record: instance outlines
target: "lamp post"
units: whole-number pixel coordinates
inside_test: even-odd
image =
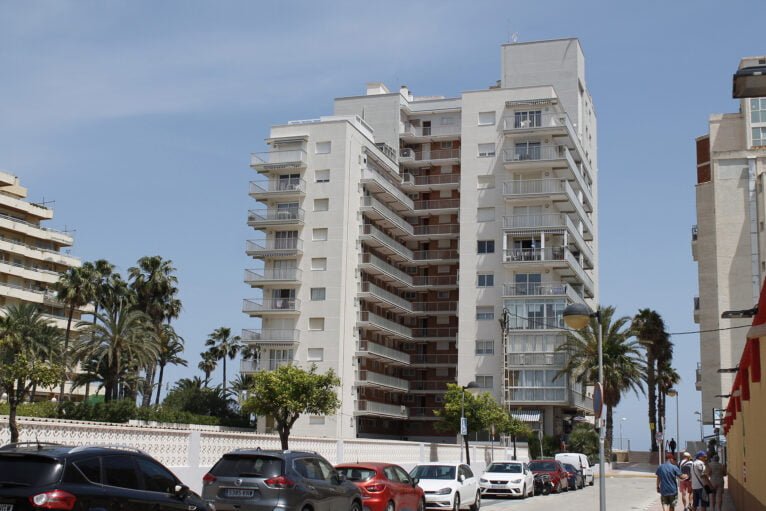
[[[623,433],[622,426],[623,422],[627,420],[627,418],[623,417],[622,417],[619,424],[620,424],[620,450],[624,450],[623,447]]]
[[[563,312],[563,318],[565,323],[571,328],[578,330],[585,328],[588,324],[591,318],[595,318],[597,325],[598,367],[598,385],[603,393],[604,374],[603,361],[603,351],[602,330],[600,310],[592,311],[587,305],[580,303],[575,303],[567,306]],[[605,451],[604,447],[605,439],[605,423],[598,412],[599,430],[599,511],[606,511],[605,467]],[[601,409],[603,406],[603,398],[600,404]]]
[[[675,397],[676,405],[676,430],[677,452],[682,452],[681,449],[682,444],[681,442],[679,424],[679,393],[677,389],[671,389],[667,390],[666,395],[671,397]]]
[[[463,463],[463,451],[466,446],[465,439],[468,433],[467,421],[465,415],[465,409],[464,405],[465,401],[465,390],[468,389],[478,388],[478,384],[473,380],[466,385],[461,387],[461,405],[460,428],[461,445],[460,454],[460,462]],[[466,461],[470,466],[470,457],[467,449],[465,449],[466,453]]]

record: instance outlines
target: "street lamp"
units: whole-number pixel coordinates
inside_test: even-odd
[[[627,418],[623,417],[622,417],[619,424],[620,426],[620,450],[624,450],[623,445],[623,433],[622,426],[623,422],[627,420]]]
[[[667,390],[666,395],[671,397],[675,397],[676,405],[676,427],[677,433],[676,431],[677,446],[678,452],[681,452],[681,447],[682,445],[680,436],[679,421],[679,393],[677,389],[672,388]]]
[[[466,445],[465,443],[465,439],[468,433],[468,429],[464,406],[465,398],[465,390],[477,388],[480,386],[474,381],[470,381],[467,385],[461,387],[461,405],[460,428],[461,443],[460,458],[460,462],[463,463],[463,451]],[[466,448],[466,461],[470,466],[470,457]]]
[[[600,409],[603,408],[603,385],[604,379],[603,356],[602,328],[600,311],[598,309],[594,313],[587,305],[580,303],[575,303],[567,306],[563,312],[563,320],[569,327],[576,330],[580,330],[584,328],[588,325],[591,318],[595,318],[597,323],[598,367],[598,371],[599,375],[597,384],[597,388],[601,395],[597,398],[602,402],[598,403]],[[605,436],[605,429],[599,409],[598,417],[599,425],[599,511],[606,511],[605,468],[605,454],[604,450]]]

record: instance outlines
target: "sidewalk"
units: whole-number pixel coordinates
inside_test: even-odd
[[[733,503],[729,494],[728,488],[725,488],[723,497],[722,506],[722,511],[736,511],[735,507]],[[658,497],[657,501],[644,511],[662,511],[662,506]],[[677,511],[684,511],[682,501],[679,496],[678,504],[675,509]],[[706,509],[710,511],[710,506]]]

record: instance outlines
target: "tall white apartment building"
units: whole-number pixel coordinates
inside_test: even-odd
[[[81,264],[78,259],[62,251],[73,244],[73,238],[67,233],[44,227],[41,223],[53,218],[53,209],[27,201],[27,191],[16,176],[0,171],[0,309],[13,304],[26,303],[36,304],[46,318],[62,330],[66,328],[68,311],[64,305],[56,300],[52,286],[67,269]],[[59,392],[55,389],[36,389],[37,398],[51,397]],[[80,312],[76,311],[74,319],[79,320]]]
[[[576,38],[502,46],[501,77],[494,86],[452,98],[413,96],[406,86],[393,93],[381,83],[368,84],[365,96],[336,98],[333,116],[272,126],[268,152],[253,154],[252,165],[259,177],[250,184],[250,195],[256,202],[247,219],[258,235],[247,244],[247,253],[258,262],[244,277],[261,297],[244,300],[244,311],[260,321],[242,337],[261,348],[260,360],[243,362],[242,371],[268,370],[287,363],[316,364],[322,372],[332,368],[342,379],[340,412],[334,417],[304,417],[296,426],[296,434],[451,441],[455,436],[434,427],[447,384],[476,382],[512,412],[548,434],[563,434],[575,416],[584,415],[593,403],[567,375],[557,377],[567,354],[555,350],[564,340],[562,309],[571,302],[595,303],[597,291],[596,119],[585,81],[584,56]],[[500,322],[505,308],[509,319],[505,337]]]
[[[752,323],[750,319],[722,319],[721,314],[728,310],[749,309],[758,303],[759,293],[766,267],[766,237],[763,232],[766,213],[764,186],[766,171],[766,98],[741,99],[739,113],[713,114],[709,120],[709,133],[696,139],[697,166],[696,207],[697,224],[692,229],[692,255],[698,266],[699,296],[694,298],[694,319],[700,326],[700,365],[697,378],[697,389],[701,391],[703,420],[705,424],[713,424],[713,409],[723,409],[733,382],[734,372],[718,372],[733,368],[738,364],[746,339],[745,330],[729,328]],[[740,67],[766,63],[766,57],[749,57],[741,60]]]

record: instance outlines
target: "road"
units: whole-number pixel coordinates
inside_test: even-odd
[[[482,502],[481,509],[491,511],[519,510],[530,511],[556,510],[569,511],[593,511],[599,509],[599,496],[598,479],[593,486],[586,486],[583,490],[572,491],[546,496],[537,496],[523,500],[485,497]],[[656,483],[653,477],[637,477],[622,476],[618,477],[607,477],[606,485],[607,511],[644,511],[659,499],[656,490]]]

